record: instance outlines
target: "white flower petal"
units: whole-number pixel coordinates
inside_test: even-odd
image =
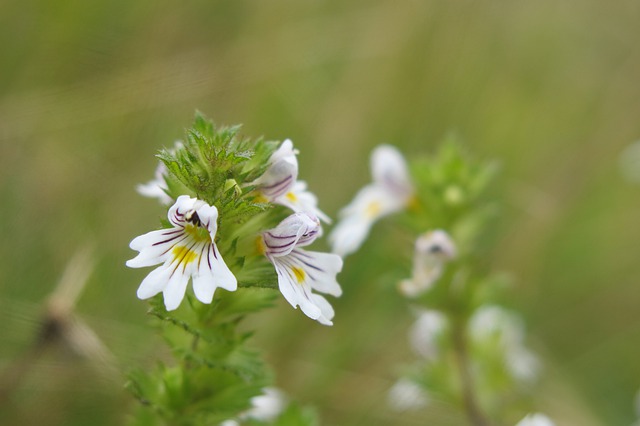
[[[382,217],[400,210],[404,207],[404,203],[389,195],[386,191],[375,185],[368,185],[360,190],[352,202],[343,209],[340,213],[340,220],[329,236],[329,241],[332,247],[332,251],[342,256],[345,256],[354,252],[359,248],[366,238],[374,222]]]
[[[343,261],[341,257],[335,254],[308,251],[300,249],[296,249],[291,252],[290,258],[295,266],[304,272],[304,282],[309,284],[312,289],[337,297],[342,296],[342,290],[336,279],[336,275],[342,270],[343,265]]]
[[[212,267],[216,280],[216,284],[217,286],[229,291],[235,291],[237,288],[237,279],[233,274],[224,261],[215,244],[213,244],[212,248],[214,257],[211,260]]]
[[[306,212],[300,212],[291,215],[282,221],[274,228],[263,233],[263,238],[266,254],[272,257],[287,256],[295,246],[304,246],[312,243],[321,233],[321,227],[318,219]]]
[[[554,422],[549,418],[545,415],[540,413],[535,413],[531,414],[528,414],[525,418],[518,422],[516,426],[554,426]]]
[[[321,309],[314,304],[311,297],[311,289],[299,282],[294,271],[292,271],[286,263],[283,263],[282,258],[275,258],[271,260],[277,272],[279,288],[285,298],[295,309],[298,305],[306,316],[316,320],[322,315]]]
[[[263,388],[263,394],[252,398],[251,399],[252,408],[245,413],[242,417],[246,417],[257,420],[266,422],[274,420],[281,414],[285,407],[286,399],[285,395],[280,390],[271,387]]]
[[[324,325],[331,326],[333,325],[332,321],[331,321],[335,314],[335,312],[333,308],[327,300],[323,296],[316,294],[311,294],[311,299],[315,306],[319,307],[321,314],[317,319],[317,321]]]
[[[422,408],[428,405],[430,399],[426,391],[416,383],[408,379],[403,378],[396,382],[389,391],[388,400],[390,406],[397,411],[410,411]]]
[[[371,170],[374,183],[381,186],[392,195],[401,198],[406,198],[410,196],[413,191],[407,164],[401,153],[394,147],[390,145],[380,145],[373,150],[371,157]]]
[[[298,164],[296,156],[297,151],[293,149],[293,143],[287,138],[281,145],[272,155],[269,160],[270,164],[264,174],[250,184],[257,186],[261,194],[265,196],[268,200],[272,200],[286,193],[293,186],[296,181],[298,173]]]
[[[409,340],[414,352],[428,360],[435,361],[439,352],[438,341],[443,334],[447,323],[446,317],[440,312],[432,310],[424,310],[419,313],[419,317],[409,331]]]
[[[331,219],[317,207],[318,203],[317,197],[314,194],[307,190],[307,184],[303,181],[297,181],[289,191],[281,196],[272,201],[275,203],[282,205],[296,212],[310,212],[326,223],[331,223]]]
[[[163,291],[164,303],[167,311],[169,311],[177,309],[184,297],[190,276],[182,271],[181,270],[179,265],[170,277],[168,282]]]
[[[139,251],[139,254],[134,258],[127,261],[126,264],[128,267],[137,268],[151,266],[164,262],[169,257],[168,253],[173,246],[183,240],[185,237],[184,231],[181,229],[172,228],[153,231],[135,238],[130,244],[130,248]]]
[[[143,300],[154,296],[164,290],[168,283],[169,277],[171,274],[171,270],[168,265],[164,265],[157,268],[147,275],[140,285],[137,291],[137,297]]]

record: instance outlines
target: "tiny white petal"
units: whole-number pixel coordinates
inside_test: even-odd
[[[337,297],[342,296],[342,290],[336,279],[336,275],[342,270],[343,265],[343,261],[341,257],[332,253],[323,253],[297,249],[292,251],[291,256],[294,265],[305,271],[305,281],[315,290]]]
[[[127,261],[126,264],[128,267],[137,268],[151,266],[164,262],[168,257],[168,251],[177,243],[183,240],[184,236],[182,232],[171,229],[165,229],[161,230],[153,231],[135,238],[130,244],[130,248],[139,251],[139,254],[134,258]]]
[[[291,215],[279,223],[277,227],[263,233],[266,254],[272,257],[285,256],[289,254],[295,246],[305,246],[312,243],[321,233],[321,227],[318,219],[307,212],[300,212]]]
[[[388,398],[389,405],[396,411],[410,411],[422,408],[428,405],[430,399],[426,391],[416,383],[407,379],[399,379],[392,387],[389,391]]]
[[[401,198],[405,198],[410,197],[413,190],[407,164],[403,156],[398,149],[390,145],[380,145],[373,150],[371,158],[371,166],[373,181],[377,184],[385,188],[389,193]]]
[[[328,301],[323,296],[316,294],[311,294],[311,299],[314,305],[320,309],[321,314],[317,319],[321,324],[330,326],[333,325],[332,320],[335,315],[335,311]]]
[[[412,347],[417,354],[431,361],[435,361],[440,350],[438,345],[438,341],[442,336],[447,325],[447,319],[442,313],[432,310],[420,311],[418,318],[410,330],[409,335],[409,340]]]
[[[534,414],[529,414],[519,422],[518,422],[516,426],[553,426],[555,425],[553,421],[545,415],[540,413],[532,413]]]
[[[263,394],[252,398],[251,399],[252,408],[245,413],[242,417],[246,417],[261,421],[268,422],[273,420],[279,416],[285,408],[286,398],[280,390],[271,387],[263,388]]]
[[[479,342],[496,337],[504,354],[507,369],[513,377],[521,380],[530,381],[536,378],[541,366],[537,357],[524,346],[525,337],[524,326],[520,317],[499,306],[488,305],[481,308],[471,317],[469,325],[470,336],[472,341]]]
[[[171,270],[168,266],[162,266],[157,268],[147,275],[138,288],[137,293],[138,298],[143,300],[154,296],[164,290],[168,282]]]
[[[296,212],[310,212],[326,223],[331,223],[331,219],[317,207],[318,203],[317,197],[314,194],[307,190],[307,184],[303,181],[297,181],[288,192],[287,192],[271,201],[273,202],[282,205]]]
[[[259,191],[268,199],[271,200],[284,194],[293,186],[297,178],[298,172],[298,164],[296,156],[297,152],[293,147],[291,140],[287,139],[281,145],[272,155],[269,160],[269,165],[266,171],[257,179],[250,184],[257,186]]]
[[[190,276],[176,272],[170,277],[166,286],[163,291],[164,303],[167,311],[169,311],[177,309],[184,297]]]

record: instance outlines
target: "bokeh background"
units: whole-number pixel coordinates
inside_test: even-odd
[[[15,368],[16,359],[27,359],[47,299],[72,255],[90,243],[96,266],[74,312],[100,337],[123,371],[136,366],[151,366],[163,353],[162,344],[148,325],[146,305],[135,298],[135,290],[146,271],[125,269],[130,239],[156,226],[163,212],[154,201],[137,196],[134,185],[150,179],[156,164],[155,151],[181,137],[197,108],[220,124],[244,123],[243,134],[274,139],[292,138],[300,150],[301,175],[319,196],[321,208],[333,216],[368,179],[368,152],[380,142],[394,143],[410,156],[434,151],[444,136],[454,132],[478,158],[500,160],[504,210],[496,229],[497,243],[487,255],[496,269],[508,272],[513,280],[504,302],[524,313],[532,345],[546,364],[537,397],[538,406],[562,425],[627,425],[634,421],[633,398],[640,385],[640,187],[619,171],[622,150],[640,138],[640,3],[636,1],[413,0],[154,1],[4,0],[0,10],[0,369]],[[396,291],[385,258],[385,222],[376,226],[368,248],[350,257],[340,278],[346,294],[336,304],[335,327],[323,328],[282,303],[249,324],[258,330],[254,344],[262,349],[277,373],[277,384],[303,403],[316,405],[326,425],[463,424],[457,410],[439,403],[418,414],[395,415],[386,408],[386,391],[395,380],[399,365],[412,361],[405,335],[413,317]],[[0,423],[8,425],[122,425],[136,403],[122,387],[123,377],[58,345],[28,363],[25,374],[0,407]]]

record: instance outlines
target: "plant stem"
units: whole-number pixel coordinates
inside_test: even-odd
[[[473,426],[489,426],[490,423],[480,409],[474,390],[473,379],[470,370],[469,360],[466,337],[465,328],[463,323],[456,321],[453,328],[453,342],[456,361],[460,376],[463,402],[464,408],[470,423]]]

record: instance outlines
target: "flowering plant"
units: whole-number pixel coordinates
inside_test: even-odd
[[[399,379],[390,389],[389,400],[392,407],[401,411],[423,409],[436,400],[458,406],[473,426],[481,426],[518,420],[512,413],[529,409],[528,392],[539,371],[539,361],[526,346],[523,325],[517,315],[497,305],[498,296],[504,286],[504,278],[489,271],[483,258],[490,236],[490,220],[497,215],[497,203],[492,200],[490,183],[496,171],[495,164],[475,162],[454,139],[446,142],[435,156],[406,161],[396,148],[386,145],[374,149],[371,158],[373,182],[364,187],[341,213],[339,221],[329,237],[334,251],[344,255],[354,253],[365,241],[375,222],[387,216],[393,216],[403,238],[395,238],[389,234],[393,227],[388,228],[384,241],[413,241],[411,269],[402,271],[407,277],[397,282],[396,291],[407,299],[417,319],[409,334],[409,341],[418,359],[410,365],[403,367]],[[399,259],[393,259],[396,265],[406,263]],[[525,420],[543,418],[538,415]],[[388,248],[384,253],[390,257]]]
[[[133,239],[129,246],[139,254],[125,263],[131,268],[156,267],[142,280],[137,292],[139,299],[150,299],[150,313],[159,320],[158,325],[175,358],[174,366],[161,365],[153,372],[135,370],[131,375],[130,388],[147,409],[142,409],[134,419],[142,425],[160,419],[173,424],[217,424],[257,417],[248,413],[274,379],[257,352],[246,346],[250,334],[239,330],[238,325],[245,316],[272,305],[277,288],[295,309],[298,305],[305,315],[325,325],[331,325],[334,311],[328,300],[315,292],[339,296],[342,290],[335,277],[342,269],[342,260],[337,254],[314,252],[304,249],[323,233],[319,220],[330,221],[317,205],[317,199],[302,181],[298,181],[297,151],[289,139],[281,143],[240,138],[239,127],[217,127],[198,113],[192,128],[187,131],[185,140],[159,153],[160,162],[154,180],[138,187],[140,194],[156,198],[169,207],[166,220],[156,229]],[[315,420],[312,412],[291,404],[280,413],[270,413],[269,420],[278,423],[278,418],[297,419],[298,424],[312,424]]]

